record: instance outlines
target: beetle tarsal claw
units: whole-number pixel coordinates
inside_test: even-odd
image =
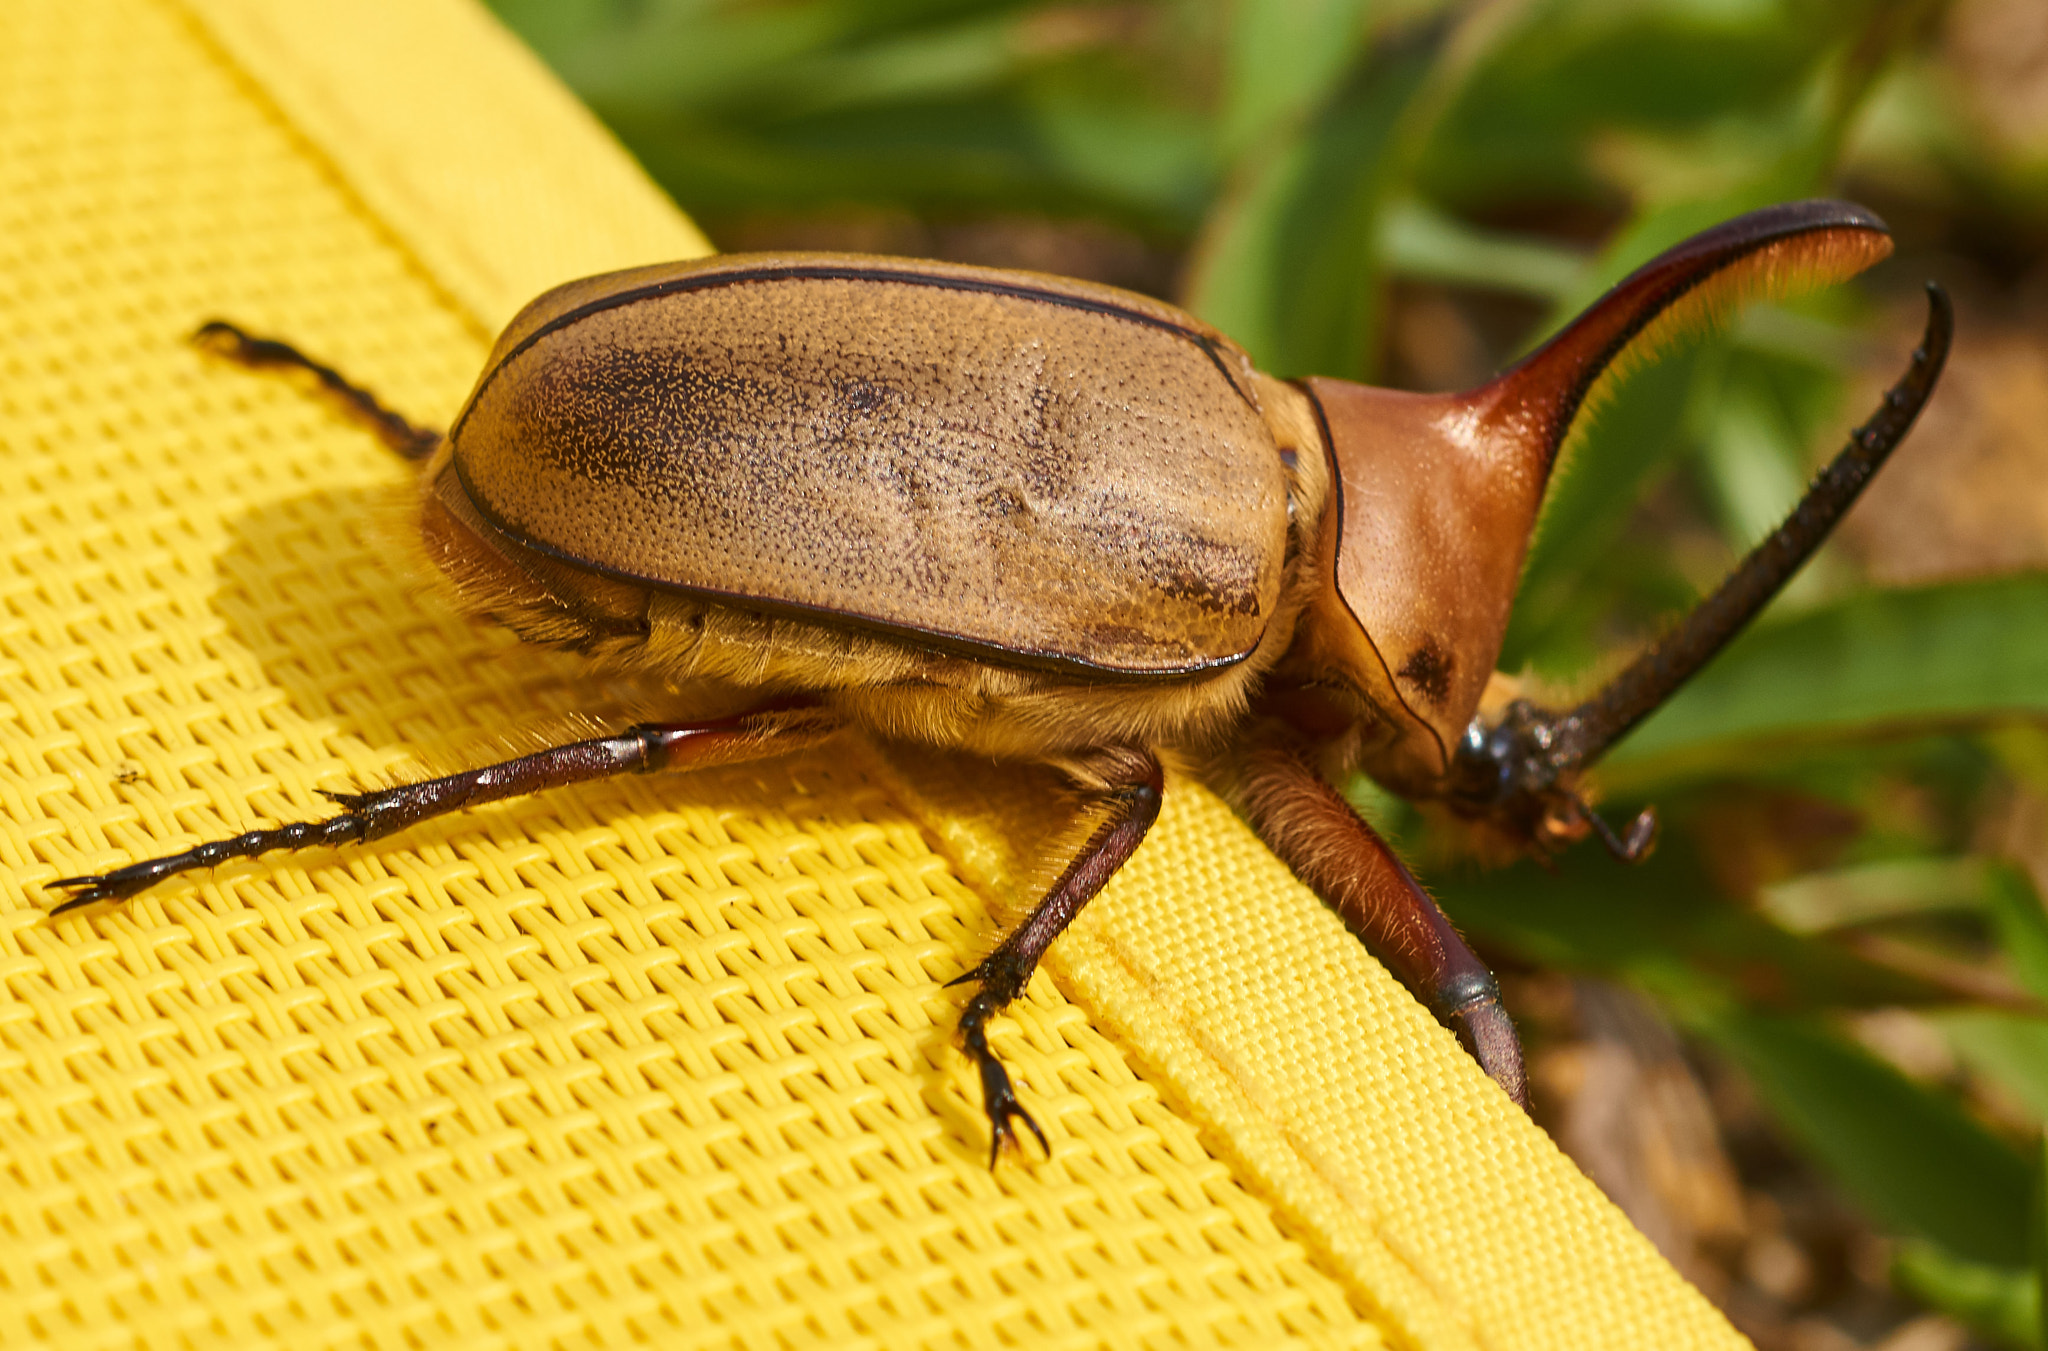
[[[1012,1080],[987,1041],[987,1022],[1001,1002],[986,986],[970,1000],[960,1025],[965,1052],[977,1068],[983,1093],[983,1106],[991,1128],[990,1167],[995,1168],[1006,1143],[1015,1143],[1016,1136],[1012,1123],[1020,1120],[1037,1139],[1049,1158],[1052,1150],[1042,1130],[1018,1099]],[[978,968],[948,985],[980,977]]]
[[[102,878],[98,876],[75,876],[57,879],[45,884],[46,889],[72,889],[74,893],[47,912],[53,917],[87,906],[107,897],[100,889]]]
[[[1046,1157],[1051,1158],[1052,1151],[1043,1131],[1017,1098],[1006,1070],[991,1054],[980,1062],[986,1110],[991,1125],[990,1168],[994,1170],[1005,1146],[1017,1144],[1017,1136],[1012,1123],[1020,1121],[1037,1140]]]
[[[1611,856],[1620,862],[1637,863],[1644,861],[1655,848],[1660,822],[1654,807],[1646,807],[1632,820],[1624,833],[1618,834],[1608,822],[1576,793],[1571,793],[1570,799],[1592,831],[1600,840]]]

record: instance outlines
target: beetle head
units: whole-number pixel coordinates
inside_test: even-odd
[[[1882,222],[1859,206],[1813,200],[1755,211],[1696,236],[1635,271],[1524,361],[1484,386],[1458,394],[1413,394],[1318,377],[1304,382],[1323,420],[1336,490],[1320,549],[1324,578],[1306,621],[1300,650],[1308,665],[1341,672],[1371,703],[1384,724],[1365,746],[1360,767],[1399,792],[1431,797],[1445,778],[1450,753],[1473,720],[1501,647],[1517,581],[1550,474],[1575,423],[1627,366],[1752,296],[1778,297],[1844,278],[1886,256],[1891,242]]]

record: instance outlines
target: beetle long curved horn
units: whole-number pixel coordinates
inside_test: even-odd
[[[1473,397],[1491,396],[1493,418],[1513,420],[1500,430],[1523,443],[1516,448],[1531,468],[1546,474],[1581,413],[1624,374],[1684,333],[1697,331],[1750,299],[1787,297],[1839,282],[1879,261],[1891,251],[1889,232],[1880,218],[1858,205],[1832,200],[1811,200],[1753,211],[1684,241],[1633,272],[1543,346]]]
[[[1603,688],[1560,720],[1552,763],[1560,773],[1588,766],[1673,694],[1759,612],[1813,554],[1907,433],[1931,394],[1948,355],[1953,331],[1953,307],[1944,289],[1931,281],[1927,286],[1929,313],[1924,334],[1905,374],[1888,391],[1877,412],[1850,436],[1847,445],[1818,475],[1794,509],[1679,626],[1645,651]]]

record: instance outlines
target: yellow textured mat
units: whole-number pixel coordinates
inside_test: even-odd
[[[300,390],[202,357],[182,338],[214,313],[303,341],[420,418],[450,415],[495,328],[529,293],[565,276],[702,249],[702,242],[520,48],[461,0],[11,0],[0,7],[0,1078],[0,1345],[261,1346],[1092,1347],[1711,1347],[1742,1343],[1208,794],[1175,781],[1160,829],[1069,937],[994,1038],[1053,1143],[988,1172],[977,1090],[951,1039],[960,993],[941,988],[990,944],[1036,822],[1027,786],[850,743],[744,770],[600,785],[453,817],[366,848],[245,861],[52,922],[41,883],[270,821],[326,813],[319,795],[469,749],[589,699],[572,662],[533,655],[426,602],[379,539],[380,505],[408,471]]]

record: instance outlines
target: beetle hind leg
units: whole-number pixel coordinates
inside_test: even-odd
[[[441,442],[442,432],[415,424],[385,405],[367,389],[346,379],[335,369],[312,358],[287,342],[252,335],[228,321],[213,319],[199,326],[191,340],[204,350],[254,369],[300,370],[313,376],[321,387],[345,412],[374,432],[390,449],[409,461],[425,460]]]
[[[1042,1130],[1018,1099],[1009,1074],[987,1043],[987,1024],[992,1017],[1021,994],[1048,947],[1129,858],[1158,816],[1163,794],[1163,771],[1157,758],[1148,751],[1119,749],[1102,753],[1087,764],[1090,790],[1107,809],[1103,820],[1038,904],[980,963],[948,984],[979,982],[980,988],[968,1002],[960,1024],[963,1043],[980,1076],[991,1129],[990,1165],[993,1169],[1006,1143],[1016,1140],[1013,1123],[1021,1121],[1050,1154],[1050,1147]]]
[[[322,792],[344,810],[331,817],[256,830],[97,874],[60,878],[44,885],[72,893],[49,912],[54,916],[100,901],[126,899],[175,874],[276,851],[367,842],[430,818],[489,802],[623,774],[712,767],[764,757],[812,745],[839,730],[838,716],[816,705],[791,701],[720,720],[692,723],[642,723],[617,734],[581,740],[452,775],[361,793]]]

